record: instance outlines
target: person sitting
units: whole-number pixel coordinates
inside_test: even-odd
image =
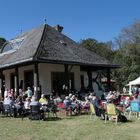
[[[36,118],[36,119],[39,119],[40,118],[40,119],[44,119],[44,110],[41,110],[41,107],[42,107],[41,103],[39,103],[36,97],[33,97],[31,103],[30,102],[31,114],[30,114],[29,119],[35,119]],[[34,107],[39,109],[38,111],[37,110],[34,110]],[[33,117],[33,118],[32,118]],[[34,117],[35,117],[35,118]],[[37,117],[37,118],[36,117]]]
[[[71,103],[71,101],[70,101],[68,96],[66,96],[63,102],[64,102],[65,107],[68,108],[70,107]]]
[[[62,100],[58,94],[53,100],[54,104],[56,105],[60,102],[62,102]]]
[[[138,95],[135,95],[133,100],[130,102],[138,102],[140,105],[140,100]]]
[[[14,107],[13,108],[14,104],[14,103],[11,96],[9,97],[10,96],[6,96],[3,103],[4,107],[4,111],[5,113],[7,106],[9,108],[9,112],[11,116],[13,112],[14,117],[15,115],[16,117],[16,111]]]
[[[71,101],[70,101],[68,96],[66,96],[63,102],[66,108],[67,113],[66,111],[67,114],[67,116],[69,111],[71,115]]]
[[[22,96],[19,95],[15,101],[15,107],[17,111],[17,112],[20,116],[23,110],[24,104],[22,100]]]
[[[40,104],[35,96],[33,96],[31,100],[30,106],[37,106],[42,107],[41,102]]]
[[[24,111],[23,109],[24,113],[24,116],[29,115],[30,109],[30,105],[31,99],[27,97],[24,103]]]
[[[25,110],[30,110],[30,107],[31,99],[27,97],[25,103],[24,104]]]
[[[19,95],[23,97],[23,90],[21,89],[19,89]]]
[[[69,97],[69,99],[72,100],[72,96],[73,96],[70,92]]]
[[[88,98],[89,97],[85,97],[85,100],[82,104],[82,110],[84,110],[84,113],[88,113],[90,108],[90,102]],[[91,99],[90,98],[90,100],[91,100]]]
[[[112,102],[114,98],[114,95],[112,91],[110,91],[107,96],[107,98],[106,96],[107,102]]]
[[[92,96],[93,98],[94,93],[90,92],[89,93],[88,99],[91,101],[92,101]]]
[[[14,90],[12,89],[8,91],[8,96],[14,98]]]
[[[76,95],[72,95],[71,102],[71,109],[74,114],[75,115],[80,113],[80,104],[75,96]]]
[[[124,110],[126,111],[130,111],[130,98],[128,97],[127,96],[123,102]]]
[[[10,105],[11,108],[14,104],[14,103],[11,96],[9,97],[10,96],[6,96],[3,103],[5,105]]]
[[[93,104],[96,116],[101,116],[101,112],[102,112],[100,105],[100,101],[98,97],[95,96],[94,95],[91,103]]]
[[[42,94],[40,100],[39,98],[39,103],[41,103],[43,105],[47,105],[48,103],[47,99],[46,99],[44,94]]]

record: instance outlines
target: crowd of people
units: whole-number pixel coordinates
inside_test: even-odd
[[[68,112],[69,110],[70,115],[74,115],[81,114],[81,112],[82,110],[88,113],[90,108],[90,101],[91,103],[94,99],[94,102],[97,102],[97,103],[94,103],[96,108],[98,103],[98,99],[96,99],[96,96],[91,92],[90,91],[89,96],[86,96],[84,100],[82,100],[78,99],[78,97],[70,93],[68,97],[67,95],[63,100],[57,93],[56,96],[49,96],[49,98],[46,98],[46,95],[42,94],[40,99],[38,100],[37,100],[32,91],[30,87],[29,88],[28,86],[27,91],[24,92],[23,93],[21,89],[18,96],[16,96],[13,89],[10,90],[6,89],[4,93],[4,100],[1,99],[2,104],[5,105],[9,105],[14,112],[15,116],[20,115],[21,115],[22,111],[25,110],[28,112],[28,110],[30,110],[31,105],[36,105],[40,106],[40,108],[45,106],[50,107],[53,105],[57,106],[61,101],[61,103],[63,102],[65,107]]]
[[[108,94],[106,93],[102,94],[100,97],[93,92],[89,91],[89,93],[85,96],[84,100],[80,100],[77,96],[71,94],[71,92],[68,96],[67,95],[63,101],[64,105],[65,105],[66,109],[70,114],[70,115],[75,114],[81,114],[82,112],[87,113],[90,111],[90,104],[93,104],[95,112],[95,113],[97,116],[101,116],[105,111],[104,107],[104,103],[110,102],[114,102],[112,103],[117,104],[119,102],[120,98],[119,93],[114,91],[115,92],[111,92],[111,90]]]
[[[33,93],[30,87],[28,87],[26,92],[22,92],[20,89],[20,93],[17,97],[15,94],[13,89],[10,90],[6,89],[4,93],[4,97],[3,101],[1,98],[1,102],[3,103],[3,109],[2,107],[1,105],[1,110],[4,109],[4,106],[9,105],[9,106],[13,112],[14,116],[16,117],[17,115],[21,115],[22,111],[25,110],[30,110],[30,106],[36,99],[37,98],[33,97]]]
[[[131,90],[131,94],[132,93],[130,96],[123,99],[122,100],[121,105],[122,103],[125,109],[125,111],[130,111],[131,107],[130,109],[130,103],[133,102],[137,102],[139,105],[140,107],[140,87],[139,86],[137,87],[138,86],[133,86]]]
[[[78,98],[79,97],[75,95],[71,93],[70,93],[62,99],[58,94],[47,96],[43,94],[42,94],[40,99],[37,100],[37,99],[34,95],[30,87],[29,88],[28,86],[27,91],[24,92],[23,93],[21,89],[18,96],[15,96],[14,92],[15,91],[11,89],[11,90],[6,89],[4,93],[4,100],[2,100],[0,101],[4,104],[2,105],[9,105],[13,110],[14,117],[15,116],[20,116],[23,110],[30,111],[32,105],[33,106],[38,106],[41,108],[46,108],[44,109],[50,108],[55,106],[57,108],[59,105],[59,103],[63,104],[66,110],[66,115],[79,115],[82,113],[89,113],[90,109],[90,104],[92,104],[94,108],[96,116],[104,116],[106,110],[104,105],[107,103],[112,103],[116,105],[116,109],[118,105],[119,106],[123,106],[123,109],[130,111],[130,103],[132,100],[137,101],[140,103],[140,94],[137,94],[137,92],[134,93],[132,97],[127,97],[123,99],[121,99],[121,97],[120,93],[115,91],[111,91],[107,93],[103,93],[100,97],[99,95],[93,92],[89,91],[89,93],[85,95],[84,99]],[[118,110],[121,112],[124,110]]]

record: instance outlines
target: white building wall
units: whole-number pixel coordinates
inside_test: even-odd
[[[64,72],[64,65],[56,64],[50,64],[42,63],[40,64],[39,65],[39,72],[40,84],[42,87],[42,93],[45,94],[50,94],[52,91],[51,86],[52,88],[51,81],[51,72]],[[78,66],[73,66],[73,69],[72,67],[71,72],[74,72],[74,79],[75,89],[80,90],[80,67]]]
[[[10,74],[15,73],[15,69],[11,69],[3,71],[3,73],[5,77],[5,87],[9,89],[10,89]],[[19,83],[20,85],[20,81],[23,80],[24,80],[24,71],[31,70],[33,70],[34,66],[33,68],[33,65],[30,65],[28,66],[21,67],[18,69],[19,73]],[[23,88],[24,86],[24,81],[23,83]]]
[[[51,72],[50,74],[51,66],[48,64],[47,64],[43,63],[45,64],[40,64],[38,65],[39,69],[39,78],[40,84],[42,88],[42,93],[45,94],[50,94],[51,92]]]
[[[3,75],[5,76],[5,88],[11,89],[10,88],[10,75],[11,73],[15,73],[15,70],[13,69],[9,69],[11,70],[7,70],[3,71]]]
[[[42,93],[45,94],[50,94],[52,91],[51,86],[52,88],[51,81],[51,72],[64,72],[64,65],[56,64],[50,64],[42,63],[38,65],[39,71],[39,82],[42,88]],[[71,70],[74,74],[74,84],[75,84],[74,86],[76,90],[80,90],[80,73],[81,75],[80,70],[80,66],[73,66]],[[27,66],[19,67],[18,72],[19,70],[19,83],[20,85],[20,81],[23,80],[23,89],[24,87],[24,71],[33,70],[34,70],[34,65],[31,65]],[[15,72],[15,70],[13,69],[9,69],[11,70],[6,70],[2,73],[5,75],[5,84],[6,82],[5,88],[6,86],[9,90],[10,88],[10,74]]]
[[[83,71],[81,71],[81,75],[85,76],[84,77],[84,83],[85,89],[88,85],[88,77],[87,72]]]

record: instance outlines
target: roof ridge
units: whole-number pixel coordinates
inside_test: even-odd
[[[42,44],[42,41],[44,38],[45,31],[47,30],[46,26],[47,28],[47,24],[44,24],[44,28],[42,34],[39,44],[33,57],[33,60],[37,60],[37,55],[40,48]]]

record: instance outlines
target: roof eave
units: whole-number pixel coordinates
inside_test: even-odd
[[[22,60],[11,63],[6,64],[2,65],[0,65],[0,69],[4,69],[16,66],[17,65],[19,65],[25,63],[33,62],[33,58],[29,58]]]
[[[63,61],[59,60],[58,62],[58,60],[54,60],[42,59],[41,58],[36,61],[44,63],[60,64],[67,64],[74,65],[87,66],[96,67],[100,67],[112,69],[117,68],[121,68],[121,66],[120,65],[108,64],[95,64],[85,63],[70,61]]]

